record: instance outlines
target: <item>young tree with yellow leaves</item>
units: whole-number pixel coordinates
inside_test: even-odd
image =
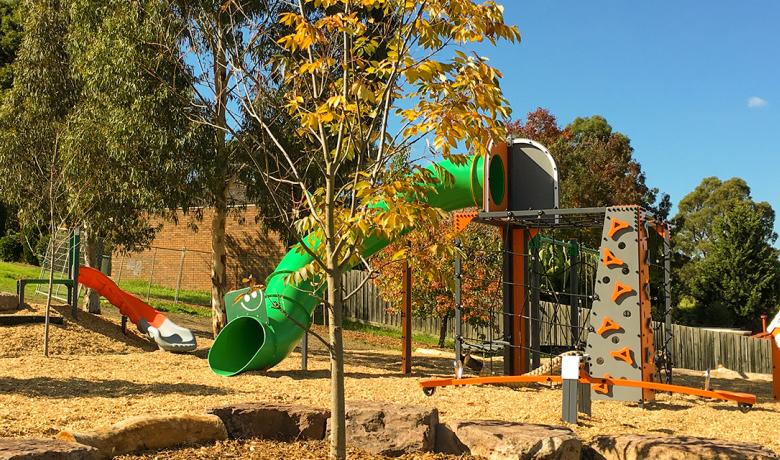
[[[241,102],[249,120],[260,127],[275,148],[258,162],[268,183],[285,183],[299,189],[299,206],[285,211],[294,219],[299,251],[311,258],[311,263],[290,276],[290,282],[307,281],[321,287],[329,318],[329,336],[326,340],[331,360],[331,457],[341,459],[346,457],[342,316],[344,272],[358,264],[370,265],[369,257],[384,244],[400,236],[415,226],[436,224],[444,215],[423,201],[436,182],[449,180],[442,168],[413,166],[390,167],[399,157],[407,155],[422,140],[428,140],[435,154],[461,165],[470,157],[454,153],[463,147],[471,154],[485,154],[491,139],[504,139],[509,109],[498,84],[501,74],[483,58],[467,51],[471,43],[519,40],[517,28],[504,24],[503,8],[492,1],[456,0],[296,0],[294,8],[278,16],[283,30],[276,57],[263,69],[248,63],[238,79],[245,90]],[[301,140],[294,151],[274,133],[271,104],[282,104],[297,129]],[[271,101],[253,95],[262,94],[270,87],[284,88],[281,98]],[[248,43],[267,32],[249,27]],[[313,167],[321,174],[308,174]]]

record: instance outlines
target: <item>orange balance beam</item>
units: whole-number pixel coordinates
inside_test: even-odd
[[[579,378],[580,383],[601,384],[628,387],[641,388],[664,392],[687,394],[701,397],[727,401],[732,401],[742,404],[751,406],[756,403],[756,396],[752,394],[715,390],[709,391],[690,387],[666,384],[655,382],[647,382],[623,379],[599,378],[584,375]],[[551,375],[544,375],[540,376],[501,376],[479,377],[457,379],[453,378],[435,379],[423,379],[418,383],[427,394],[437,387],[492,384],[525,383],[562,383],[562,377]]]

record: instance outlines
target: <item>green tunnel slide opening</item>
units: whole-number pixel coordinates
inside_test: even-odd
[[[210,350],[208,356],[209,365],[214,372],[220,375],[229,376],[235,375],[246,369],[253,361],[265,342],[265,330],[259,320],[253,317],[238,317],[226,325],[220,334],[228,332],[225,336],[230,337],[230,341],[215,341]]]
[[[502,202],[504,198],[505,188],[505,166],[502,158],[495,154],[490,160],[488,173],[489,175],[489,192],[493,203],[497,204]]]

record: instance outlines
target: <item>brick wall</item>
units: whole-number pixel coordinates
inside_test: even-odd
[[[211,229],[212,209],[205,208],[202,221],[193,221],[191,217],[178,214],[178,225],[166,220],[157,220],[163,227],[148,250],[126,254],[116,253],[112,255],[112,276],[118,281],[134,279],[175,288],[180,279],[181,290],[211,290],[210,276]],[[257,209],[251,206],[242,211],[230,211],[226,223],[227,278],[229,290],[242,286],[241,279],[251,274],[257,279],[262,280],[274,269],[285,252],[285,248],[276,233],[264,230],[256,223]],[[198,229],[193,228],[189,223],[194,223]]]

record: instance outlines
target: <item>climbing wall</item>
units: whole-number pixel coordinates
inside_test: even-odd
[[[654,377],[654,355],[649,290],[648,239],[644,212],[639,206],[620,206],[607,208],[603,230],[593,307],[591,313],[586,352],[590,355],[590,369],[592,377],[651,381]],[[592,386],[594,398],[627,401],[653,400],[653,393],[649,390],[600,384]]]

